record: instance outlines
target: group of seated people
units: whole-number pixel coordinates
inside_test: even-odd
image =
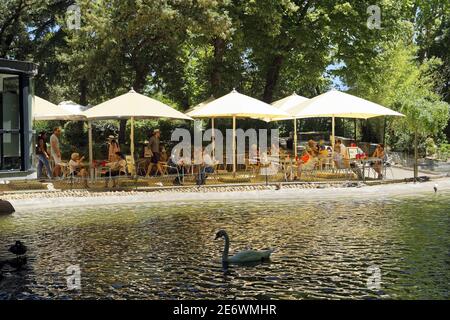
[[[216,162],[205,148],[199,147],[194,147],[190,155],[184,155],[182,150],[177,151],[175,148],[170,154],[163,144],[159,142],[160,133],[159,129],[155,129],[149,141],[145,141],[141,158],[137,162],[137,173],[146,177],[152,176],[177,175],[174,181],[175,184],[181,184],[186,173],[192,170],[192,172],[196,171],[197,175],[197,185],[205,184],[208,173],[213,173]]]
[[[100,175],[105,178],[111,178],[127,174],[127,164],[125,156],[120,150],[120,146],[115,136],[110,135],[107,142],[108,148],[108,157],[107,161],[95,162],[96,167],[101,170]],[[81,177],[85,187],[88,188],[89,165],[84,162],[85,158],[84,155],[80,157],[79,153],[75,152],[71,154],[71,158],[68,164],[69,174],[73,177]],[[109,187],[109,181],[112,180],[113,188],[117,186],[117,179],[105,179],[105,187]]]
[[[248,153],[248,163],[251,165],[265,165],[269,163],[273,158],[277,158],[283,155],[283,151],[278,145],[274,144],[270,145],[272,146],[266,149],[268,150],[259,150],[256,144],[252,144],[249,148]]]
[[[204,185],[209,174],[214,173],[216,164],[219,163],[210,155],[211,151],[206,148],[200,147],[195,147],[191,156],[183,154],[183,150],[177,151],[175,148],[172,152],[167,163],[167,174],[178,174],[174,181],[174,184],[182,184],[183,179],[185,174],[190,171],[195,172],[197,185]]]
[[[150,139],[144,146],[142,157],[138,161],[138,168],[144,168],[145,176],[156,175],[177,174],[174,183],[181,184],[185,174],[190,171],[196,174],[198,185],[205,184],[208,175],[214,172],[217,162],[211,155],[211,150],[201,147],[194,147],[192,154],[183,155],[181,149],[178,154],[174,149],[170,154],[159,141],[160,135],[159,129],[155,129]],[[62,172],[61,168],[67,168],[69,175],[82,178],[84,185],[88,188],[89,165],[84,163],[85,157],[76,152],[72,152],[69,163],[64,163],[61,159],[61,153],[59,143],[59,138],[62,130],[58,127],[54,131],[50,139],[51,152],[47,151],[45,132],[39,136],[36,151],[38,158],[38,177],[42,176],[42,170],[45,166],[49,178],[61,176]],[[294,179],[300,179],[304,170],[320,169],[326,164],[334,163],[335,169],[347,168],[351,169],[360,176],[355,163],[350,161],[347,148],[340,139],[336,139],[334,147],[327,146],[323,140],[319,141],[309,140],[302,155],[292,159],[297,168]],[[115,177],[127,174],[127,162],[118,142],[114,136],[108,136],[108,161],[102,161],[100,166],[102,177]],[[249,147],[247,156],[249,165],[259,169],[270,166],[272,162],[278,162],[281,157],[291,162],[289,154],[285,155],[278,145],[273,144],[264,151],[259,150],[255,143]],[[371,166],[381,179],[382,177],[382,164],[385,156],[383,144],[378,144],[376,149],[372,156],[381,160],[374,160]],[[349,146],[357,149],[357,154],[366,157],[362,150],[353,143]],[[109,180],[113,180],[113,187],[116,186],[116,179],[105,179],[108,187]],[[53,170],[50,169],[49,160],[52,159],[54,164]],[[143,174],[138,170],[138,174]]]
[[[350,161],[348,149],[339,138],[335,142],[334,149],[325,145],[323,140],[318,143],[312,139],[308,141],[304,152],[301,157],[297,156],[295,160],[297,167],[297,172],[294,179],[300,179],[303,170],[310,170],[319,168],[332,157],[334,167],[339,169],[348,168],[352,170],[360,177],[363,175],[355,163]],[[372,162],[371,166],[378,175],[378,179],[382,179],[382,164],[385,157],[384,148],[384,144],[378,144],[375,151],[371,157],[380,159]],[[362,159],[367,157],[365,153],[355,143],[351,143],[350,148],[356,148],[357,159]]]
[[[127,173],[127,163],[124,155],[121,152],[117,152],[109,157],[109,161],[104,163],[102,166],[105,170],[101,171],[101,176],[106,178],[110,178],[128,174]],[[71,177],[81,177],[85,187],[89,189],[88,182],[88,178],[89,174],[87,165],[83,163],[84,156],[80,157],[79,153],[72,153],[71,158],[68,164],[69,169],[69,173]],[[116,187],[117,183],[116,179],[112,179],[113,187]],[[105,179],[105,187],[109,186],[109,179]]]

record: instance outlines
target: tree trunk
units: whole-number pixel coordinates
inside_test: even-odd
[[[418,136],[417,129],[415,129],[414,136],[414,182],[416,182],[418,177]]]
[[[373,142],[373,134],[368,121],[367,119],[362,119],[361,122],[361,130],[362,134],[361,141],[366,142]]]
[[[83,77],[80,81],[80,96],[79,101],[80,105],[85,106],[89,105],[88,104],[88,97],[87,99],[88,91],[88,83],[86,77]]]
[[[276,86],[278,82],[280,72],[284,59],[285,58],[281,55],[279,54],[274,56],[270,64],[266,74],[266,83],[263,96],[263,101],[267,103],[271,103],[273,101],[273,97]]]
[[[119,122],[119,145],[124,145],[126,141],[126,128],[127,120],[125,119],[121,119]]]
[[[221,75],[223,63],[223,59],[225,51],[225,40],[221,38],[215,38],[213,40],[214,52],[214,56],[210,78],[211,94],[216,97],[221,95],[223,89],[221,88],[222,80],[222,75]]]

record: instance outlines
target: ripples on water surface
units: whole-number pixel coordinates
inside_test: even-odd
[[[306,199],[263,203],[257,201],[235,202],[194,202],[175,205],[125,205],[121,207],[69,208],[18,212],[10,217],[0,217],[0,244],[5,245],[21,238],[29,247],[29,269],[20,273],[14,286],[3,286],[4,297],[36,297],[42,298],[171,299],[185,298],[194,299],[208,298],[231,299],[251,298],[262,299],[343,298],[414,298],[449,299],[450,253],[449,220],[450,194],[413,198],[361,201],[350,200],[318,201],[311,202]],[[231,268],[228,274],[223,273],[220,260],[223,241],[213,241],[215,233],[220,228],[226,229],[231,237],[231,254],[235,249],[277,247],[271,262],[251,267],[236,266]],[[82,293],[72,293],[66,290],[66,267],[77,263],[82,269]],[[373,264],[381,268],[381,291],[367,290],[367,268]],[[2,248],[0,258],[7,258]]]

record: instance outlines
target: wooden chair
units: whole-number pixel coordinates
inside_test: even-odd
[[[284,178],[286,182],[291,181],[293,181],[295,176],[298,169],[298,167],[294,159],[290,158],[288,159],[284,159],[282,162],[282,167]]]
[[[245,162],[244,171],[246,172],[251,171],[254,175],[257,171],[258,172],[260,166],[256,160],[252,160],[248,158],[245,158]]]
[[[136,163],[136,174],[138,175],[145,176],[147,172],[148,166],[148,159],[146,158],[140,158],[142,159],[138,159],[138,160]]]

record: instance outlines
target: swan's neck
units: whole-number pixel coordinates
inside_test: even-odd
[[[228,261],[229,249],[230,243],[229,238],[227,234],[224,235],[225,243],[223,254],[222,261]]]

